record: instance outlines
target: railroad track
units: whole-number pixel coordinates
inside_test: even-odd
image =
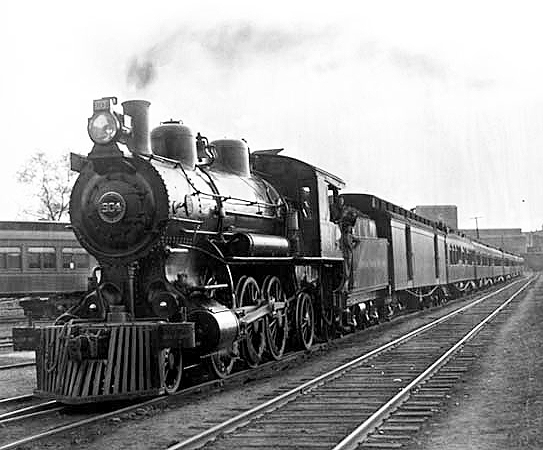
[[[30,401],[31,401],[35,398],[34,395],[30,394],[25,394],[27,395],[22,395],[6,398],[0,399],[0,412],[1,410],[0,415],[4,412],[5,412],[5,408],[9,408],[12,405],[16,405]]]
[[[2,424],[3,432],[0,438],[0,450],[5,450],[18,447],[26,444],[35,443],[56,435],[108,419],[130,413],[142,408],[152,408],[168,402],[170,398],[178,398],[188,397],[194,393],[205,393],[227,385],[234,385],[260,377],[257,372],[270,374],[283,369],[299,359],[307,359],[307,352],[300,351],[289,354],[279,362],[272,362],[264,364],[255,369],[236,373],[224,380],[214,380],[201,383],[178,392],[176,395],[156,398],[143,402],[134,403],[124,408],[117,408],[113,406],[109,411],[81,412],[88,408],[60,407],[51,403],[50,406],[51,410],[47,412],[45,407],[32,413],[17,412],[13,414],[13,419]],[[326,348],[328,343],[313,346],[312,351],[317,352]],[[301,387],[302,391],[311,389],[308,382]],[[308,417],[313,417],[316,424],[320,423],[314,412]],[[291,420],[293,425],[297,426],[299,420]],[[34,435],[28,436],[29,428],[33,431]],[[375,409],[378,404],[372,404],[371,408]],[[484,296],[489,298],[497,293]],[[344,412],[341,416],[346,417],[348,413]],[[371,410],[367,408],[367,413]],[[354,335],[348,335],[348,338]],[[227,444],[226,448],[230,448]]]
[[[71,406],[61,405],[54,401],[41,401],[32,395],[28,395],[0,400],[0,411],[13,404],[27,402],[31,404],[15,409],[9,409],[5,412],[0,414],[0,426],[3,430],[0,436],[0,450],[12,449],[40,441],[62,433],[145,408],[155,407],[162,403],[166,403],[171,399],[179,399],[197,393],[205,393],[221,387],[227,384],[237,384],[255,378],[255,371],[272,373],[285,367],[299,359],[307,357],[307,351],[298,351],[290,354],[280,361],[266,363],[255,369],[238,372],[223,380],[216,379],[196,384],[172,395],[154,398],[144,401],[132,402],[127,406],[120,408],[113,404],[105,406],[106,412],[102,404],[96,405],[96,411],[89,412],[93,407],[88,405],[78,406]],[[321,344],[314,347],[316,352],[327,344]],[[33,435],[28,435],[28,430],[32,430]]]
[[[266,401],[260,405],[222,422],[210,425],[208,429],[170,446],[169,450],[202,448],[215,449],[283,449],[322,448],[338,450],[361,448],[400,448],[436,410],[447,393],[477,357],[480,339],[491,339],[493,329],[500,320],[495,318],[519,299],[519,295],[534,279],[530,279],[519,287],[520,281],[507,286],[364,355],[329,372]]]
[[[100,406],[98,411],[88,411],[93,408],[75,407],[61,404],[55,401],[39,401],[27,406],[11,410],[0,415],[0,425],[2,432],[0,439],[0,449],[4,450],[17,448],[23,445],[38,441],[59,433],[75,429],[129,410],[136,407],[144,405],[148,402],[143,402],[124,408],[117,408],[112,405],[108,407]],[[28,430],[32,430],[32,435],[28,436]]]
[[[3,357],[5,353],[0,355],[0,359],[4,359],[0,363],[0,371],[28,367],[35,365],[35,361],[27,361],[15,363],[10,363],[6,364],[4,363],[10,361],[14,359],[9,357],[7,359]],[[11,349],[13,346],[13,342],[11,337],[0,337],[0,350]]]
[[[13,341],[11,337],[0,337],[0,349],[5,348],[9,348],[13,347]]]
[[[16,421],[39,416],[43,414],[49,414],[52,412],[60,411],[63,407],[58,402],[54,401],[46,401],[36,402],[28,406],[20,407],[0,414],[0,427],[4,427],[7,423],[11,423]],[[30,401],[35,400],[34,396],[30,396]],[[17,398],[17,402],[21,402],[21,400]],[[12,398],[7,400],[13,400]]]

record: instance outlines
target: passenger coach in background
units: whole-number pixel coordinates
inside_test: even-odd
[[[44,221],[0,221],[0,297],[12,298],[35,297],[21,302],[26,314],[31,311],[34,317],[44,315],[53,319],[80,299],[81,294],[87,291],[89,279],[96,262],[81,246],[67,223]]]

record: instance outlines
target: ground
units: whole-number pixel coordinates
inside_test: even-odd
[[[543,340],[543,279],[540,279],[496,336],[495,340],[489,350],[463,381],[451,394],[444,409],[427,425],[417,440],[410,445],[410,450],[466,450],[470,449],[487,450],[543,449],[543,348],[541,344]]]

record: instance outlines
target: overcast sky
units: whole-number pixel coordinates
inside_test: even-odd
[[[245,138],[252,149],[284,147],[287,155],[307,161],[343,178],[350,192],[371,193],[409,209],[419,204],[457,204],[460,228],[474,228],[473,216],[481,216],[478,227],[522,227],[524,231],[541,229],[543,221],[541,190],[543,167],[543,30],[538,2],[458,1],[451,2],[421,1],[286,2],[126,1],[80,2],[10,2],[2,6],[0,93],[0,117],[3,159],[0,169],[0,219],[17,219],[29,200],[14,177],[29,156],[39,150],[55,155],[70,151],[87,154],[92,147],[86,131],[87,118],[92,114],[92,99],[116,95],[122,101],[139,97],[150,101],[152,126],[170,118],[179,119],[210,138]]]

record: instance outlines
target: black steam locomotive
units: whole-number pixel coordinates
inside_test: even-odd
[[[153,395],[178,390],[185,370],[205,367],[216,377],[227,377],[236,361],[254,368],[265,358],[280,359],[287,347],[309,348],[315,341],[386,318],[403,306],[417,307],[426,302],[439,302],[454,294],[520,274],[523,259],[463,237],[442,226],[370,195],[339,195],[345,183],[330,173],[272,150],[251,152],[244,141],[223,139],[211,141],[179,122],[167,121],[148,133],[148,101],[123,102],[123,114],[112,111],[117,98],[109,97],[94,101],[94,111],[87,128],[94,145],[88,156],[72,155],[72,168],[80,174],[74,186],[70,204],[71,225],[80,243],[99,262],[99,277],[79,304],[58,318],[56,325],[34,332],[28,344],[37,350],[38,394],[73,403]]]

